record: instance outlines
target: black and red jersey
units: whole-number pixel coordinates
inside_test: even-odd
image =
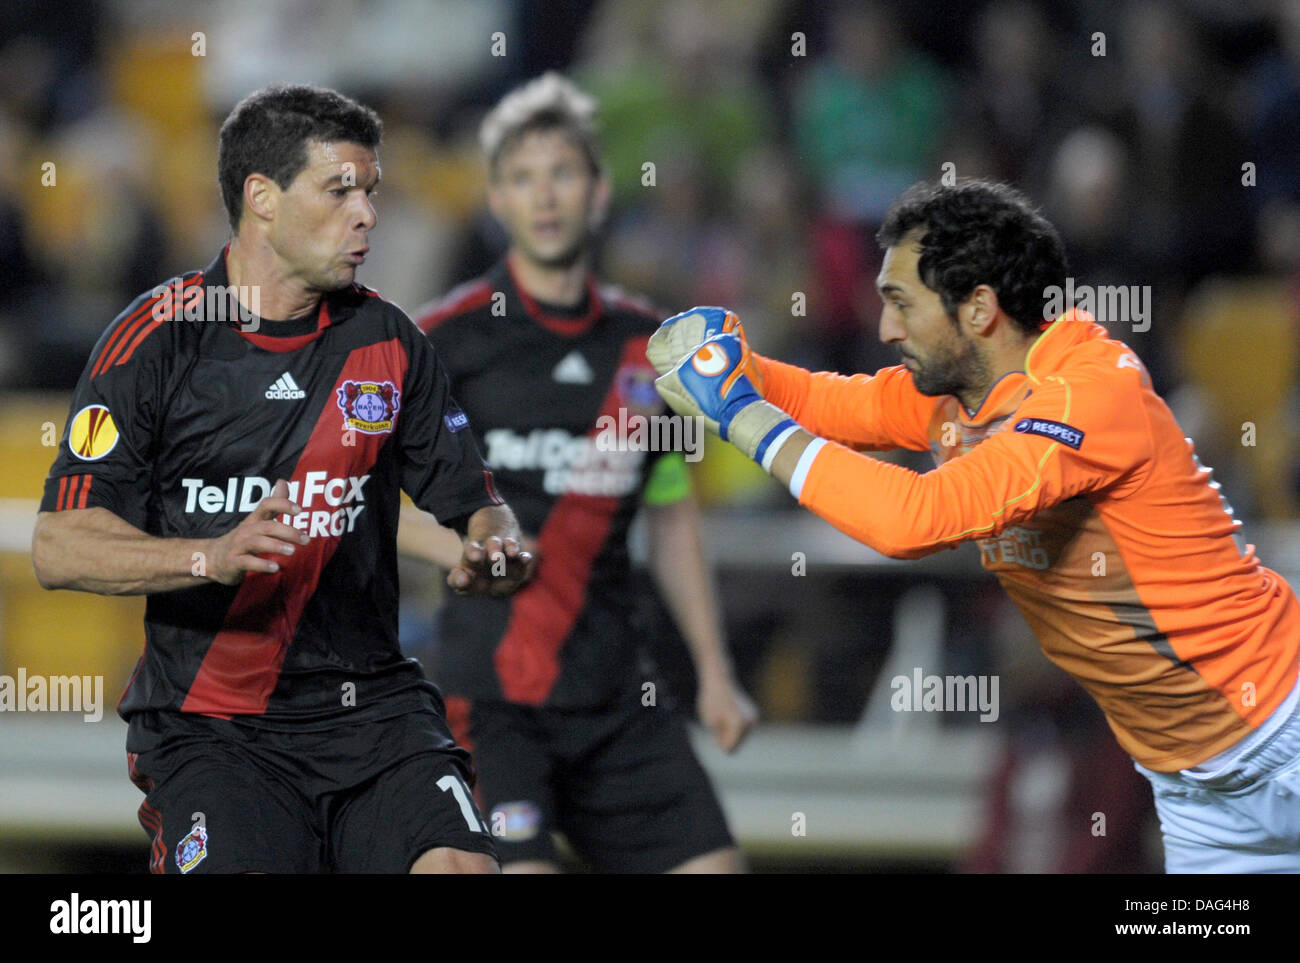
[[[522,531],[537,538],[541,559],[535,579],[509,599],[450,597],[441,614],[441,643],[433,675],[449,695],[564,708],[599,705],[628,684],[637,668],[637,649],[630,628],[639,588],[633,580],[626,539],[654,460],[662,453],[648,444],[619,451],[596,440],[608,419],[652,418],[665,410],[654,388],[655,371],[645,357],[646,343],[659,324],[651,308],[589,278],[582,303],[568,310],[540,303],[517,288],[507,259],[480,279],[460,286],[441,301],[414,315],[435,346],[502,493],[517,515]]]
[[[500,500],[432,347],[402,311],[359,284],[326,295],[314,316],[279,323],[239,316],[230,308],[224,251],[206,270],[184,275],[139,298],[109,326],[97,344],[76,389],[63,442],[45,485],[42,512],[102,506],[150,535],[207,539],[230,532],[283,477],[303,512],[289,521],[311,537],[272,574],[249,573],[237,587],[213,583],[148,596],[145,651],[118,707],[123,718],[145,709],[204,713],[270,728],[323,728],[344,722],[377,719],[430,705],[431,688],[416,663],[403,657],[398,642],[396,536],[401,490],[446,524]],[[195,557],[195,574],[202,574],[206,559]]]

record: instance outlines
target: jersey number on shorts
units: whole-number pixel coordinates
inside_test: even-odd
[[[485,831],[479,820],[468,791],[463,782],[456,775],[449,774],[440,778],[437,783],[438,787],[444,791],[451,791],[460,807],[462,814],[466,820],[471,831],[480,832]]]

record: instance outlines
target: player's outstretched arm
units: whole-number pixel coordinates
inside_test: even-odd
[[[454,568],[460,561],[463,550],[463,540],[457,532],[441,525],[429,514],[410,504],[404,503],[401,509],[397,539],[398,555],[430,563],[446,570]]]
[[[149,594],[191,587],[213,580],[228,585],[238,584],[247,572],[276,572],[279,564],[260,555],[293,555],[295,545],[307,544],[308,535],[275,519],[280,515],[296,515],[302,509],[287,498],[287,483],[280,479],[271,493],[229,533],[216,539],[160,538],[146,534],[103,507],[39,513],[33,538],[32,557],[38,582],[46,589],[62,588],[111,595]]]
[[[649,341],[646,354],[661,376],[668,374],[712,336],[734,333],[746,355],[746,375],[757,392],[816,435],[837,441],[858,450],[929,449],[928,427],[940,400],[917,392],[910,373],[902,366],[884,368],[875,374],[842,375],[831,372],[814,372],[767,358],[751,350],[742,323],[733,311],[718,307],[696,307],[665,320]]]
[[[480,508],[468,520],[466,537],[460,558],[447,575],[447,585],[460,595],[508,596],[527,582],[533,573],[535,556],[523,547],[523,539],[513,512],[506,504]]]
[[[734,679],[711,572],[704,556],[699,535],[699,514],[692,496],[666,504],[647,506],[650,570],[690,651],[698,679],[697,715],[726,753],[735,751],[756,723],[758,714],[754,705]]]
[[[803,505],[850,536],[891,557],[916,558],[963,541],[998,535],[1006,528],[1074,496],[1107,488],[1149,463],[1154,450],[1148,422],[1134,395],[1139,389],[1138,375],[1130,371],[1128,382],[1103,367],[1102,374],[1036,381],[1032,399],[1019,409],[1018,430],[998,432],[966,454],[924,474],[882,462],[810,433],[756,391],[746,375],[747,353],[734,334],[717,335],[655,383],[658,391],[679,414],[702,417],[709,427],[780,480]],[[1037,423],[1072,431],[1079,441],[1087,437],[1106,441],[1085,446],[1063,442],[1058,432],[1025,431]]]
[[[411,504],[403,504],[400,517],[397,545],[399,555],[428,563],[449,571],[460,563],[464,550],[465,539],[454,529],[441,525],[430,515]],[[540,561],[536,540],[525,534],[521,540],[522,547],[531,557],[529,577],[535,574],[535,567]]]

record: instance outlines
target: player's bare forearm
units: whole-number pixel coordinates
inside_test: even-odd
[[[799,428],[785,443],[772,462],[771,473],[787,490],[800,460],[808,446],[814,441],[816,436],[805,430]]]
[[[403,503],[401,511],[397,539],[398,551],[400,555],[428,562],[444,569],[451,569],[459,562],[463,549],[462,537],[456,532],[441,525],[430,515],[411,504]]]
[[[757,710],[735,681],[724,638],[716,590],[700,541],[698,512],[693,499],[688,498],[666,505],[648,507],[651,572],[689,648],[699,679],[697,713],[724,752],[736,750],[757,721]]]
[[[699,515],[693,499],[688,498],[665,505],[647,506],[650,570],[667,606],[688,645],[700,679],[731,679],[731,664],[726,651],[712,573],[704,558],[698,527]]]
[[[288,482],[279,478],[271,492],[227,534],[211,539],[159,538],[141,531],[103,507],[40,513],[33,538],[33,564],[39,584],[46,588],[64,588],[111,595],[152,594],[197,586],[208,580],[236,586],[248,572],[271,573],[279,571],[278,561],[264,556],[291,556],[310,536],[278,520],[282,516],[295,516],[303,509],[287,498]]]
[[[103,507],[39,513],[33,538],[32,557],[38,582],[46,589],[68,589],[108,595],[132,595],[171,591],[202,584],[208,579],[193,574],[199,559],[206,559],[212,550],[209,540],[161,538],[146,534]]]

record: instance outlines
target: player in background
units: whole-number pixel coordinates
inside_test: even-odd
[[[1169,872],[1299,872],[1300,868],[1300,606],[1290,586],[1235,539],[1240,527],[1135,354],[1082,312],[1050,310],[1051,288],[1063,286],[1067,263],[1058,234],[1019,194],[1003,185],[971,181],[950,188],[919,184],[896,202],[877,236],[885,254],[877,285],[884,303],[879,336],[899,348],[904,364],[850,377],[807,371],[752,354],[734,315],[717,308],[694,309],[665,322],[650,344],[660,392],[679,413],[705,415],[711,427],[771,472],[802,504],[848,534],[891,557],[917,558],[971,539],[978,542],[983,566],[997,575],[1052,660],[1078,680],[1101,706],[1119,742],[1154,787]],[[922,475],[860,453],[895,448],[931,451],[939,467]]]
[[[460,592],[508,593],[523,580],[530,557],[519,548],[519,532],[452,400],[436,354],[406,314],[354,280],[377,219],[370,197],[379,181],[380,120],[370,109],[322,87],[292,86],[258,90],[235,107],[221,128],[217,169],[233,237],[205,270],[186,273],[140,296],[105,330],[76,388],[67,430],[47,481],[33,541],[33,562],[41,586],[111,594],[147,594],[145,650],[121,701],[131,778],[147,794],[138,817],[152,841],[153,872],[496,872],[491,836],[472,802],[468,754],[450,738],[440,694],[397,642],[396,535],[402,489],[418,506],[469,537],[448,578]]]
[[[538,558],[536,578],[509,600],[450,598],[440,614],[442,643],[434,677],[446,689],[453,729],[473,750],[480,797],[506,872],[555,872],[560,864],[550,832],[557,831],[598,871],[740,872],[743,866],[709,780],[693,754],[683,723],[660,703],[639,666],[634,607],[643,589],[632,574],[627,529],[643,503],[647,514],[651,570],[690,648],[699,679],[698,714],[723,750],[734,751],[754,723],[756,712],[734,680],[696,528],[697,519],[682,451],[603,450],[597,439],[601,416],[631,419],[665,415],[644,350],[659,321],[646,307],[597,282],[591,271],[591,240],[610,195],[593,130],[594,102],[557,74],[547,74],[507,95],[482,122],[481,138],[489,170],[488,203],[510,237],[507,256],[491,272],[415,315],[445,363],[451,383]],[[403,519],[401,543],[413,553],[444,566],[455,560],[455,538],[423,519]]]

